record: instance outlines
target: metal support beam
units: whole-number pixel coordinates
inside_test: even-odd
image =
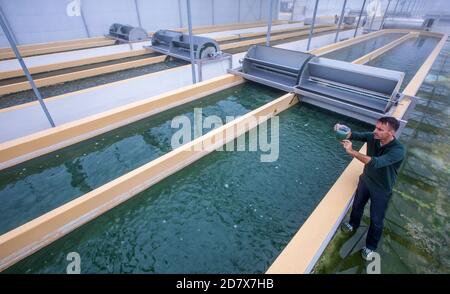
[[[390,15],[394,17],[396,13],[398,5],[400,1],[401,0],[397,0],[397,1],[392,14]]]
[[[341,25],[343,21],[347,0],[344,0],[344,2],[342,8],[340,17],[337,29],[335,36],[334,43],[336,43],[337,42],[340,29]]]
[[[181,1],[183,0],[178,0],[178,4],[179,18],[179,27],[182,28],[183,28],[183,23],[182,10],[182,6]]]
[[[295,8],[296,2],[298,0],[293,0],[293,3],[292,10],[290,19],[291,23],[293,21]]]
[[[142,27],[142,25],[139,11],[138,4],[138,0],[136,0],[134,1],[135,5],[136,13],[138,21],[139,27],[143,28]]]
[[[369,28],[369,32],[372,32],[372,29],[373,23],[375,19],[378,8],[380,2],[377,2],[377,3],[374,14],[371,20]]]
[[[384,28],[383,27],[383,26],[386,16],[387,13],[391,2],[391,0],[388,0],[388,3],[385,10],[380,26],[379,30],[380,29]]]
[[[15,35],[9,23],[7,18],[6,17],[6,16],[3,11],[3,10],[0,5],[0,17],[3,17],[3,19],[10,33],[13,40],[14,40],[15,44],[19,45],[19,44]]]
[[[0,15],[0,24],[9,43],[16,56],[16,57],[22,68],[22,69],[26,76],[44,112],[49,122],[52,127],[56,127],[55,126],[54,122],[44,102],[40,93],[37,88],[29,71],[21,56],[16,44],[13,39],[5,22],[4,21],[3,15]]]
[[[270,46],[270,37],[271,33],[272,21],[273,7],[274,1],[272,0],[270,0],[269,14],[268,19],[268,26],[267,35],[266,46]]]
[[[196,73],[195,68],[194,53],[192,37],[192,25],[191,12],[191,8],[190,4],[191,4],[190,0],[186,0],[187,5],[188,25],[189,36],[190,50],[190,55],[192,70],[192,80],[194,85],[196,82]]]
[[[362,15],[363,11],[365,6],[366,0],[364,0],[363,3],[363,4],[360,11],[357,24],[354,32],[354,36],[352,37],[356,37],[357,31],[358,30]]]
[[[82,6],[81,0],[80,1],[80,14],[82,19],[83,25],[84,25],[87,37],[90,38],[91,36],[91,35],[88,28],[85,18],[83,8],[83,4]]]
[[[313,17],[310,29],[308,40],[307,46],[306,50],[308,51],[310,47],[311,40],[314,28],[315,22],[317,11],[319,0],[316,0],[315,6],[313,14]]]

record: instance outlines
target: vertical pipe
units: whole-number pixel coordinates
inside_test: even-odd
[[[358,20],[354,33],[354,37],[356,37],[357,31],[359,26],[363,11],[365,6],[366,0],[364,0],[363,3],[363,4],[360,11]]]
[[[81,0],[80,1],[80,13],[82,20],[83,24],[85,28],[86,33],[88,38],[92,37],[91,36],[86,22],[83,9],[83,5],[81,4]]]
[[[179,16],[179,27],[182,28],[183,28],[183,23],[182,12],[182,8],[181,1],[183,0],[178,0],[178,4]]]
[[[191,9],[190,0],[186,0],[187,2],[187,6],[188,26],[189,35],[190,55],[192,72],[192,79],[194,85],[196,82],[195,62],[194,59],[194,52],[192,38],[192,28]]]
[[[391,0],[388,0],[388,3],[383,16],[380,26],[379,30],[382,29],[385,19],[387,13],[391,2]]]
[[[318,5],[319,0],[316,0],[315,5],[314,11],[313,13],[313,17],[310,29],[308,40],[307,46],[306,50],[308,51],[310,47],[311,40],[314,28],[316,16]]]
[[[347,2],[347,0],[344,0],[344,1],[341,12],[340,18],[338,24],[337,30],[335,36],[334,43],[336,43],[338,38],[339,33],[341,25],[343,21],[345,11],[345,7]]]
[[[44,102],[40,93],[37,88],[29,71],[21,56],[13,39],[4,21],[3,15],[0,15],[0,24],[9,43],[16,56],[16,57],[22,68],[22,69],[26,76],[45,114],[49,122],[52,127],[56,127],[55,126],[54,122]]]
[[[139,27],[143,28],[142,27],[141,19],[140,17],[138,5],[138,1],[137,3],[138,0],[136,0],[134,1],[135,5],[136,13],[138,21]]]
[[[269,0],[269,6],[270,4],[269,11],[268,24],[267,37],[266,42],[266,46],[270,46],[270,39],[272,23],[273,5],[274,1],[273,0]]]

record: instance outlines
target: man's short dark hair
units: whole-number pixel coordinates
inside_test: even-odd
[[[386,124],[387,125],[392,129],[395,131],[397,131],[400,125],[399,121],[394,117],[381,117],[381,118],[377,120],[382,124]]]

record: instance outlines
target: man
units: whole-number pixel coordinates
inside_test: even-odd
[[[346,140],[340,141],[348,154],[365,164],[363,173],[360,177],[351,212],[350,221],[342,224],[341,229],[347,233],[352,233],[359,227],[366,203],[371,199],[370,210],[370,224],[366,240],[366,245],[362,250],[362,257],[367,260],[371,260],[371,257],[376,250],[382,234],[383,226],[383,221],[388,202],[392,194],[392,190],[396,180],[398,172],[405,155],[405,147],[395,138],[395,134],[399,127],[399,123],[397,119],[393,117],[382,117],[377,122],[374,132],[349,132]],[[352,144],[351,140],[367,142],[367,155],[360,153],[352,148]],[[339,129],[342,126],[336,123],[335,130]]]

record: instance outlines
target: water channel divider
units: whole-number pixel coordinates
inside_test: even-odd
[[[116,71],[116,67],[120,67],[120,70],[127,69],[128,65],[133,68],[137,64],[145,64],[146,61],[142,60],[132,61],[126,63],[127,65],[117,64],[106,66],[108,68],[104,70],[101,67],[93,69],[85,70],[73,73],[63,74],[57,77],[51,77],[42,79],[45,85],[52,85],[48,81],[53,78],[56,78],[56,82],[62,82],[69,78],[75,79],[87,77],[93,71],[101,71],[101,74]],[[323,47],[308,51],[313,54],[320,55],[349,46],[349,41],[351,40],[357,43],[376,37],[392,30],[386,30],[381,32],[379,31],[365,35],[361,35],[354,38]],[[0,112],[6,112],[11,111],[39,103],[36,101],[31,102],[25,103],[1,109]],[[14,91],[15,84],[9,84],[11,85],[0,86],[0,94],[3,90],[5,92]],[[155,74],[156,73],[150,73],[145,75],[122,80],[107,84],[109,85],[115,83],[121,83],[137,78],[142,78],[143,76]],[[67,94],[47,98],[46,101],[50,101],[58,99],[63,99]],[[103,86],[94,87],[78,91],[78,93]],[[29,82],[22,82],[23,86],[17,86],[22,89]],[[38,84],[41,79],[37,79],[34,81]],[[325,53],[322,48],[327,48]],[[87,73],[86,77],[83,73]],[[145,60],[151,60],[149,58]]]
[[[101,66],[94,68],[76,71],[48,77],[38,78],[34,79],[36,86],[41,87],[48,86],[95,76],[145,66],[152,64],[163,62],[167,56],[161,54],[160,56],[150,57],[136,60],[113,64]],[[32,89],[28,81],[23,81],[0,86],[0,95],[4,95]],[[266,37],[230,43],[221,45],[222,50],[232,49],[266,42]],[[73,61],[69,62],[65,62],[43,66],[44,69],[36,67],[29,68],[37,73],[47,71],[52,71],[53,68],[60,69],[73,67]],[[300,30],[297,27],[297,32],[277,35],[271,37],[272,41],[307,35],[309,33],[303,26]],[[81,59],[85,62],[91,62],[87,64],[103,62],[106,57],[115,59],[115,55],[105,55],[98,61],[100,57]],[[226,37],[227,40],[250,37],[267,34],[260,31],[260,33],[249,33],[236,36]],[[337,28],[334,26],[325,26],[315,30],[315,33],[330,31]],[[16,77],[21,70],[3,72],[4,75]],[[291,31],[295,29],[290,28],[279,31]],[[217,38],[216,41],[219,41],[224,38]],[[132,57],[134,51],[129,52]],[[119,55],[124,53],[115,53]],[[151,51],[146,52],[151,54]],[[1,78],[2,72],[0,73]],[[23,76],[23,71],[21,75]]]
[[[171,91],[108,111],[95,115],[58,126],[52,129],[42,131],[16,139],[2,143],[0,143],[0,170],[10,167],[23,162],[45,154],[95,136],[126,124],[125,121],[131,122],[139,119],[125,119],[120,122],[115,121],[113,124],[106,126],[102,123],[94,123],[98,120],[104,120],[104,116],[116,115],[119,113],[127,112],[127,108],[133,108],[137,105],[145,104],[149,102],[154,104],[154,100],[164,100],[164,95],[168,94],[170,96],[173,91]],[[243,79],[231,78],[231,75],[225,75],[191,86],[184,87],[174,91],[179,94],[187,90],[192,90],[203,87],[210,82],[217,86],[217,81],[221,81],[226,88],[232,86],[227,84],[230,78],[232,84],[243,82]],[[366,40],[369,38],[375,37],[383,33],[376,32],[350,39],[355,43],[359,43],[361,39]],[[327,49],[327,53],[353,44],[347,40],[334,44],[332,49]],[[35,103],[36,101],[0,110],[0,113],[16,109],[22,108]],[[63,99],[67,94],[48,98],[49,101]],[[83,126],[87,124],[97,125],[98,129],[89,128],[88,130],[84,130]],[[136,79],[141,77],[132,78],[115,82],[116,83],[124,83],[132,79]],[[312,53],[321,52],[321,48],[309,51]],[[182,99],[184,104],[195,99]],[[180,105],[178,104],[162,109],[165,110]],[[151,114],[147,113],[146,116],[140,115],[140,119]],[[105,87],[108,85],[102,85],[93,88]],[[149,74],[152,75],[158,74],[158,72]],[[152,113],[155,114],[163,110]],[[79,91],[88,91],[89,89]],[[225,89],[222,86],[221,90]],[[169,69],[168,71],[175,69]]]
[[[47,72],[74,67],[86,65],[103,62],[116,60],[125,58],[138,56],[151,53],[151,51],[147,49],[140,49],[136,50],[132,50],[124,52],[109,54],[100,56],[92,57],[69,61],[54,63],[31,67],[29,67],[30,74],[35,74],[40,73]],[[4,71],[0,71],[0,80],[17,77],[20,77],[24,75],[22,69],[14,69],[16,70]]]
[[[369,62],[374,59],[383,54],[407,40],[411,38],[416,38],[420,35],[416,32],[412,32],[405,35],[371,52],[353,61],[352,63],[357,64],[364,64]]]
[[[3,270],[20,260],[42,248],[139,193],[231,141],[281,112],[298,103],[298,99],[296,95],[288,93],[222,126],[217,128],[202,136],[173,150],[126,174],[49,212],[22,225],[0,236],[0,270]]]
[[[100,113],[78,120],[57,126],[53,128],[42,131],[0,144],[0,170],[51,152],[87,139],[139,120],[175,107],[204,97],[237,85],[245,81],[241,78],[230,74],[226,74],[209,80],[170,91]]]

